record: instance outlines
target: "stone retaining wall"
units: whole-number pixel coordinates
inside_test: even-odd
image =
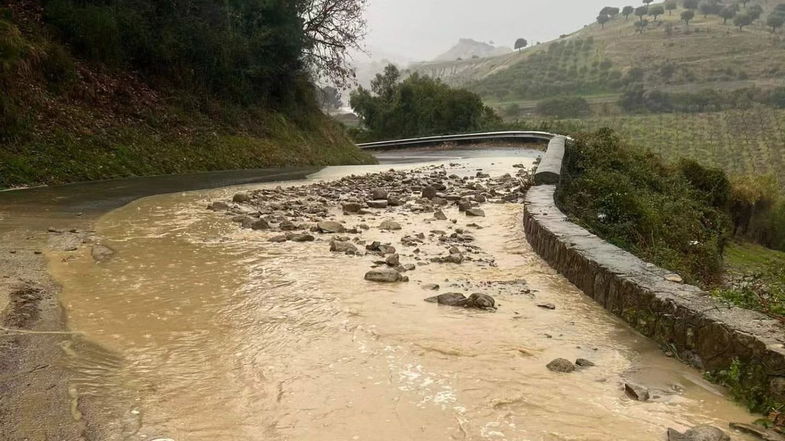
[[[527,239],[537,253],[553,267],[595,301],[645,335],[666,346],[683,360],[703,370],[714,372],[727,368],[737,358],[741,363],[745,387],[759,388],[758,397],[785,403],[785,331],[780,323],[759,313],[725,305],[698,288],[680,283],[678,276],[647,262],[605,241],[570,221],[557,207],[554,199],[556,185],[536,185],[529,190],[525,201],[524,224]],[[535,178],[536,182],[549,181],[554,184],[552,167],[541,172],[549,175],[542,179]]]

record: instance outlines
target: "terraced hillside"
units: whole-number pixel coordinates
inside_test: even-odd
[[[774,34],[766,24],[766,17],[775,6],[785,2],[781,0],[751,0],[745,8],[759,5],[765,10],[760,19],[740,30],[729,19],[726,25],[718,15],[703,16],[698,10],[688,25],[681,20],[682,6],[655,19],[649,15],[645,19],[648,23],[642,33],[635,26],[636,18],[633,14],[628,18],[618,15],[603,26],[595,23],[555,41],[539,45],[508,56],[450,62],[428,63],[413,66],[412,70],[440,78],[453,85],[463,85],[480,94],[489,102],[512,102],[536,99],[556,93],[567,93],[592,96],[598,93],[617,92],[629,81],[643,81],[647,86],[668,89],[687,89],[719,86],[726,88],[785,85],[785,33],[780,30]],[[555,84],[543,91],[540,86],[548,84],[552,79]]]

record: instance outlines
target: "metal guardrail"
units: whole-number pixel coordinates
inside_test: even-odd
[[[425,146],[453,142],[457,143],[461,142],[495,140],[524,140],[549,141],[557,135],[549,132],[533,131],[501,131],[497,132],[489,132],[465,134],[454,135],[434,136],[385,141],[357,144],[362,149],[380,149],[398,147]]]
[[[435,145],[453,142],[457,143],[475,141],[500,140],[525,140],[548,141],[548,147],[540,163],[534,176],[536,186],[545,184],[554,185],[559,183],[566,142],[572,138],[552,133],[539,131],[502,131],[498,132],[488,132],[467,134],[423,137],[357,144],[361,149],[377,149],[411,147]]]

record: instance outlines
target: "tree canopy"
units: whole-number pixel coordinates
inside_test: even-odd
[[[290,99],[302,81],[322,77],[342,85],[352,78],[352,72],[346,61],[347,51],[358,46],[366,25],[361,15],[367,0],[237,0],[230,2],[217,2],[210,0],[167,1],[143,0],[44,0],[44,18],[82,57],[111,67],[134,70],[167,85],[205,92],[240,102],[265,102],[273,105]]]
[[[465,132],[482,129],[498,122],[498,118],[492,110],[484,105],[480,97],[474,93],[461,89],[454,89],[439,81],[416,73],[402,80],[400,71],[393,65],[388,65],[382,74],[377,74],[371,84],[370,90],[360,87],[351,94],[350,105],[360,117],[371,139],[385,139]]]

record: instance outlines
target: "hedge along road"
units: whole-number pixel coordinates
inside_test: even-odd
[[[94,427],[104,426],[102,439],[246,440],[291,439],[402,439],[661,440],[669,426],[681,430],[705,422],[725,428],[730,421],[750,422],[755,419],[691,369],[664,355],[655,345],[606,312],[549,267],[527,245],[521,226],[520,166],[530,168],[540,152],[523,149],[466,147],[452,150],[426,150],[377,167],[331,167],[302,180],[166,194],[139,199],[99,217],[86,244],[47,251],[50,272],[62,287],[60,295],[73,336],[62,336],[73,408]],[[372,266],[386,268],[392,255],[373,247],[374,240],[394,246],[401,265],[414,264],[417,268],[403,273],[410,281],[384,284],[363,279]],[[425,298],[449,292],[489,294],[496,299],[496,312],[425,303]],[[402,205],[364,209],[368,214],[345,214],[340,207],[346,200],[390,188]],[[420,182],[443,182],[447,205],[422,200]],[[567,373],[550,371],[545,365],[557,358],[594,363]],[[309,228],[327,219],[357,230],[340,233],[313,233]],[[362,256],[330,252],[330,241],[345,235]],[[467,216],[451,200],[470,194],[472,208],[483,210],[485,216]],[[255,218],[259,211],[267,221],[267,229],[242,228],[241,212]],[[624,392],[625,383],[648,389],[650,400],[637,402]],[[236,211],[206,210],[207,203],[225,202]],[[97,243],[114,250],[107,256],[90,254]],[[64,229],[47,234],[63,242],[73,234]],[[294,237],[313,236],[313,241],[297,242]],[[443,262],[460,254],[462,263]],[[342,180],[365,172],[379,174]],[[232,201],[238,191],[251,195]]]

